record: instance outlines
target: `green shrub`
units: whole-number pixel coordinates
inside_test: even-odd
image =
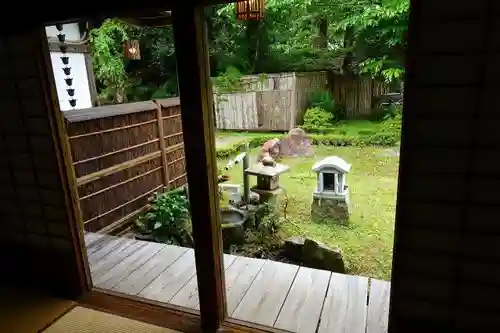
[[[327,128],[332,125],[334,119],[333,114],[319,107],[314,107],[307,110],[304,117],[304,126],[310,128]]]
[[[341,129],[330,125],[330,127],[320,127],[308,125],[303,125],[299,127],[302,128],[306,133],[313,134],[331,134],[346,135],[347,133],[346,129]]]
[[[400,141],[402,126],[402,113],[396,113],[394,117],[391,117],[383,121],[381,129],[375,134],[370,136],[367,144],[374,145],[382,145],[380,146],[394,145]]]
[[[376,131],[370,130],[360,130],[359,132],[358,130],[358,134],[361,136],[364,136],[373,135],[377,133]]]
[[[351,136],[334,134],[312,134],[308,136],[312,144],[317,145],[340,146],[355,146],[363,144],[359,139],[359,138]]]
[[[286,136],[282,134],[271,135],[273,134],[265,134],[249,138],[236,143],[228,147],[220,148],[216,149],[216,158],[227,158],[231,156],[236,155],[241,152],[241,150],[245,147],[246,143],[249,143],[249,147],[252,148],[259,147],[267,141],[276,138],[280,138],[280,139]]]
[[[346,130],[333,127],[300,126],[308,133],[308,137],[312,145],[347,146],[361,146],[365,145],[384,146],[395,146],[400,140],[402,115],[399,113],[393,117],[382,122],[379,130],[361,130],[348,135]],[[229,147],[218,149],[216,153],[217,158],[226,158],[238,154],[248,141],[250,148],[258,147],[267,141],[276,138],[283,139],[287,135],[279,134],[264,134],[252,137],[237,143]]]
[[[396,117],[398,114],[402,114],[402,106],[400,105],[390,104],[392,105],[383,105],[373,110],[369,118],[370,120],[375,121],[381,121]]]
[[[345,108],[339,104],[335,102],[330,92],[323,90],[318,90],[313,92],[310,98],[309,103],[309,108],[320,108],[326,111],[332,115],[335,120],[342,120],[346,118]],[[305,118],[304,121],[305,124]]]
[[[156,241],[183,246],[188,245],[192,243],[188,204],[188,200],[182,192],[177,191],[170,193],[158,193],[151,202],[151,207],[149,211],[137,219],[136,226],[141,233],[151,235]]]

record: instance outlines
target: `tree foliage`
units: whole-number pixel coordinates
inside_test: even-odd
[[[265,20],[249,22],[236,21],[233,4],[217,5],[206,9],[211,70],[211,77],[222,76],[221,82],[228,82],[228,73],[252,74],[291,71],[306,71],[323,70],[337,72],[367,73],[374,76],[381,76],[390,82],[399,80],[404,72],[405,37],[408,24],[409,0],[266,0]],[[102,92],[114,97],[115,102],[124,94],[123,100],[140,100],[177,95],[175,52],[171,27],[133,29],[114,20],[108,20],[99,28],[92,31],[92,45],[96,74]],[[139,39],[141,47],[141,60],[128,62],[123,58],[121,44],[128,38]]]

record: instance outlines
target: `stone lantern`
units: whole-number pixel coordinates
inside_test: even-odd
[[[258,163],[253,165],[249,168],[245,170],[245,174],[257,176],[257,185],[251,188],[250,190],[258,194],[260,199],[260,203],[274,203],[277,195],[283,192],[279,185],[279,175],[289,170],[288,166],[281,164],[275,164],[274,166],[266,165],[262,163]]]
[[[330,218],[340,223],[346,223],[349,219],[349,191],[346,177],[352,166],[338,156],[330,156],[318,162],[313,166],[312,170],[317,173],[317,181],[316,188],[313,193],[313,200],[311,210],[313,216],[324,218]]]

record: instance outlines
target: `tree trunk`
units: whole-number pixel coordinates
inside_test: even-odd
[[[250,20],[252,21],[247,21],[246,26],[246,38],[248,42],[248,59],[250,71],[252,73],[254,73],[258,57],[259,43],[259,29],[260,21]]]
[[[324,16],[320,16],[315,19],[315,24],[317,29],[316,34],[313,38],[312,44],[313,48],[322,49],[327,49],[328,43],[328,23],[327,18],[323,17]]]
[[[214,27],[213,16],[215,15],[216,7],[214,6],[207,6],[205,9],[205,17],[207,29],[207,40],[209,49],[213,48],[215,38],[214,33]],[[209,52],[209,62],[210,66],[209,71],[211,77],[216,76],[216,72],[218,65],[216,57]]]
[[[347,74],[352,72],[351,66],[353,61],[354,55],[353,49],[354,45],[354,30],[352,27],[348,27],[350,28],[347,28],[344,34],[344,48],[349,50],[345,54],[342,68],[342,72]]]

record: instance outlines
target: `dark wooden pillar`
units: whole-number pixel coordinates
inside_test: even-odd
[[[191,206],[195,208],[191,212],[192,216],[193,232],[202,324],[203,332],[215,332],[219,327],[226,313],[225,305],[223,272],[218,195],[218,190],[216,170],[215,143],[212,92],[209,73],[208,48],[205,24],[203,17],[203,8],[197,8],[188,5],[174,8],[172,12],[178,75],[186,160],[186,165],[189,187],[189,198]]]
[[[0,221],[2,225],[0,236],[0,261],[3,266],[0,281],[49,292],[62,297],[77,298],[87,290],[83,261],[82,249],[77,245],[79,213],[71,185],[73,176],[69,165],[70,161],[64,144],[65,136],[63,120],[58,106],[48,48],[47,40],[43,25],[31,30],[0,38],[0,132]]]

